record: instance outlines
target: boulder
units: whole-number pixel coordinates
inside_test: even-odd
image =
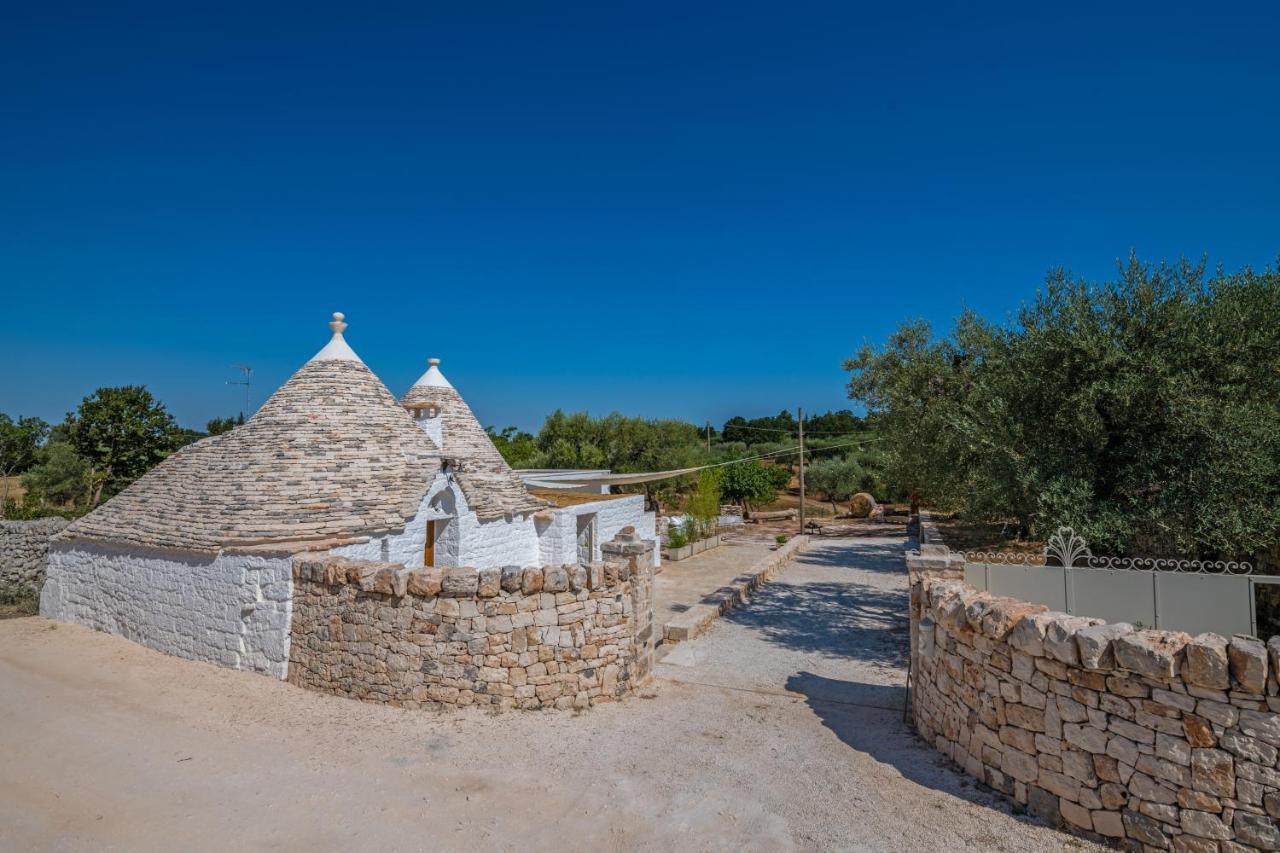
[[[1187,633],[1158,630],[1145,630],[1114,638],[1112,645],[1117,667],[1153,678],[1172,679],[1178,676],[1184,654],[1184,649],[1191,639]]]
[[[861,492],[854,495],[850,500],[850,509],[851,517],[856,518],[866,518],[870,516],[876,508],[877,504],[873,496],[868,493]]]
[[[1185,649],[1186,655],[1185,677],[1190,683],[1210,689],[1225,690],[1230,687],[1228,652],[1228,640],[1219,634],[1211,633],[1202,633],[1193,638]]]
[[[1089,625],[1077,631],[1075,636],[1080,663],[1085,668],[1095,670],[1109,670],[1114,668],[1115,660],[1111,645],[1114,640],[1134,632],[1133,626],[1127,623]]]
[[[1231,675],[1244,691],[1255,694],[1263,694],[1266,688],[1267,666],[1267,648],[1259,638],[1244,635],[1235,635],[1231,638],[1228,650],[1229,667]]]

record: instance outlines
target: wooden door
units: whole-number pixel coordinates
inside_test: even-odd
[[[436,536],[436,522],[429,519],[426,523],[426,533],[424,551],[424,567],[433,567],[434,563]]]

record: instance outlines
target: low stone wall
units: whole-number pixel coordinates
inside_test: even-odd
[[[1167,631],[1135,631],[1132,626],[1048,612],[1044,607],[980,593],[958,581],[913,570],[911,586],[912,712],[919,734],[977,778],[1046,818],[1083,833],[1119,840],[1136,849],[1192,851],[1280,849],[1280,695],[1280,637],[1266,645],[1252,637],[1191,636]]]
[[[583,708],[621,698],[649,679],[653,667],[652,544],[626,530],[601,547],[605,561],[586,567],[407,569],[401,565],[325,556],[295,558],[293,615],[288,680],[297,685],[329,693],[412,708],[483,705],[505,708]]]
[[[45,580],[50,539],[67,526],[69,521],[62,518],[52,517],[32,520],[0,520],[0,596],[38,596]]]

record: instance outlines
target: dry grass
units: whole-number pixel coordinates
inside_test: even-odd
[[[1016,526],[998,523],[978,522],[952,519],[938,522],[938,526],[947,545],[954,550],[996,552],[1024,554],[1041,554],[1044,550],[1044,542],[1035,540],[1018,539]]]
[[[39,601],[37,596],[6,596],[0,599],[0,619],[8,619],[25,617],[37,615],[39,611]]]

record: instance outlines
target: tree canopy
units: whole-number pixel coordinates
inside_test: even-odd
[[[0,508],[9,500],[9,478],[26,471],[37,461],[39,448],[50,430],[48,424],[41,419],[34,417],[19,417],[15,420],[6,414],[0,412],[0,478],[2,478],[2,496],[0,496]]]
[[[905,323],[880,347],[866,346],[848,362],[850,397],[863,403],[882,438],[888,477],[903,489],[917,489],[932,503],[978,518],[1015,521],[1023,532],[1043,537],[1059,525],[1072,525],[1096,545],[1119,552],[1151,549],[1210,555],[1250,552],[1280,540],[1280,274],[1274,269],[1207,275],[1204,264],[1146,265],[1131,256],[1115,281],[1088,284],[1060,270],[1049,275],[1043,289],[1004,326],[965,312],[947,336],[936,340],[926,322]]]
[[[75,412],[68,415],[64,425],[69,443],[90,466],[92,483],[90,504],[95,507],[103,498],[117,493],[191,438],[186,431],[182,431],[165,408],[144,386],[124,386],[111,388],[100,388],[82,401]]]

